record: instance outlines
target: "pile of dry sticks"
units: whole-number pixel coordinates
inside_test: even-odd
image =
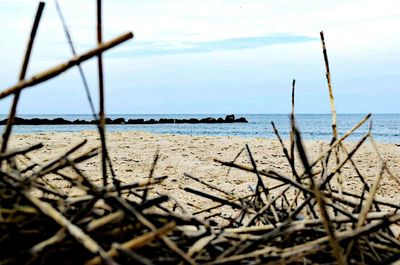
[[[0,98],[14,95],[14,99],[3,138],[0,156],[0,264],[241,264],[296,263],[383,264],[400,259],[400,241],[396,232],[400,223],[399,204],[386,202],[375,198],[383,173],[387,173],[399,183],[399,177],[392,174],[385,161],[376,149],[381,161],[381,171],[372,185],[368,185],[352,157],[367,140],[376,147],[370,130],[349,151],[343,141],[369,119],[369,114],[352,129],[339,137],[336,127],[336,115],[332,91],[328,61],[322,31],[321,36],[331,102],[333,136],[329,148],[320,154],[319,158],[311,161],[304,148],[300,133],[295,124],[294,105],[294,80],[292,94],[291,131],[289,146],[285,146],[277,129],[273,127],[292,171],[292,175],[283,175],[278,172],[259,170],[248,145],[245,149],[249,158],[249,165],[238,164],[235,159],[231,161],[214,160],[224,166],[246,171],[257,176],[258,181],[254,192],[244,197],[239,197],[189,174],[187,176],[203,184],[209,192],[186,187],[183,192],[190,192],[213,201],[214,205],[196,212],[190,212],[181,204],[168,195],[150,195],[149,188],[163,181],[168,176],[156,177],[151,170],[148,180],[126,184],[117,180],[107,150],[104,129],[104,95],[101,53],[133,37],[130,32],[108,42],[102,42],[101,3],[97,0],[98,46],[94,49],[77,56],[57,1],[58,10],[74,56],[71,60],[30,78],[25,78],[31,50],[44,5],[40,2],[18,83],[12,87],[0,92]],[[96,56],[98,61],[100,102],[99,115],[95,114],[90,94],[88,96],[94,115],[99,121],[98,128],[102,144],[97,148],[85,150],[85,141],[71,148],[61,156],[51,159],[44,163],[37,162],[34,155],[44,145],[40,144],[18,149],[7,147],[20,94],[24,89],[48,80],[74,66],[78,66],[86,88],[87,84],[80,63]],[[82,162],[100,155],[102,162],[103,185],[94,185],[77,165]],[[341,171],[344,165],[350,165],[363,187],[359,194],[346,192],[342,184]],[[220,207],[230,207],[238,214],[224,226],[220,226],[199,217],[203,213],[211,213],[214,217],[221,214]],[[50,182],[54,175],[80,190],[79,194],[73,196],[65,193]],[[265,185],[271,178],[278,184],[273,186]],[[169,208],[164,205],[171,200],[176,207]]]

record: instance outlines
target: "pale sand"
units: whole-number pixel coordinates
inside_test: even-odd
[[[167,193],[172,195],[180,201],[190,211],[195,211],[213,205],[210,201],[183,191],[180,187],[186,186],[214,193],[221,196],[218,192],[212,191],[203,185],[184,176],[185,171],[223,189],[241,196],[250,193],[250,186],[254,186],[257,178],[254,174],[234,169],[227,175],[228,169],[213,161],[213,157],[231,161],[245,145],[249,144],[258,165],[259,169],[271,169],[284,174],[288,174],[290,170],[278,141],[264,138],[215,137],[176,135],[160,135],[141,132],[116,132],[107,134],[108,145],[114,168],[118,178],[124,182],[130,182],[148,178],[154,155],[159,148],[160,157],[155,170],[155,176],[168,175],[167,179],[161,184],[156,185],[151,193]],[[43,133],[22,135],[14,133],[10,148],[22,147],[40,142],[45,144],[44,148],[35,152],[35,159],[39,161],[48,161],[56,157],[73,145],[84,139],[88,139],[87,147],[93,147],[99,144],[99,140],[97,132],[88,131],[79,133]],[[381,164],[370,143],[368,141],[363,148],[355,155],[354,160],[371,186],[374,181]],[[379,198],[389,202],[398,204],[400,200],[399,185],[385,173],[377,194]],[[400,176],[400,147],[395,144],[379,144],[379,148],[394,175]],[[101,184],[101,170],[99,157],[95,157],[81,164],[80,168],[96,183]],[[359,181],[349,163],[344,168],[343,175],[346,190],[358,193]],[[320,147],[327,149],[327,143],[319,141],[306,141],[306,148],[312,161],[320,152]],[[59,181],[55,183],[65,192],[75,192],[66,182]],[[250,165],[247,154],[243,153],[238,160],[239,163]],[[272,186],[276,182],[266,179],[266,186]],[[351,142],[347,144],[349,151],[356,142]]]

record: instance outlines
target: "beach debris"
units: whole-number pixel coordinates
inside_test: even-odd
[[[289,147],[284,143],[276,126],[272,125],[291,171],[289,175],[273,170],[260,170],[249,145],[245,147],[232,161],[217,159],[213,160],[222,166],[256,175],[257,181],[247,196],[240,197],[189,173],[185,174],[190,180],[203,184],[204,190],[195,188],[189,184],[181,189],[211,201],[210,205],[204,206],[191,201],[192,209],[188,209],[171,195],[150,193],[150,189],[169,177],[154,175],[159,155],[155,155],[148,178],[128,183],[121,181],[115,173],[108,153],[105,132],[104,90],[101,53],[131,38],[134,34],[128,33],[108,43],[102,42],[101,19],[101,1],[97,0],[97,35],[98,47],[61,65],[28,79],[23,74],[16,85],[0,92],[0,99],[14,94],[14,100],[3,139],[0,159],[0,264],[277,264],[387,264],[400,258],[399,226],[400,222],[399,204],[378,199],[376,194],[384,173],[400,184],[399,177],[392,174],[386,162],[377,149],[371,130],[350,147],[344,144],[345,140],[370,119],[369,114],[350,130],[341,135],[337,131],[333,96],[324,37],[321,32],[333,118],[332,122],[333,136],[328,148],[322,151],[316,159],[311,159],[304,146],[299,128],[296,126],[294,109],[295,80],[292,84],[292,98],[291,125]],[[93,57],[98,57],[100,108],[97,122],[101,143],[98,147],[85,149],[87,144],[85,139],[57,157],[49,157],[44,163],[32,158],[43,148],[43,143],[17,148],[7,145],[16,112],[17,98],[25,88],[45,81]],[[367,183],[352,157],[369,139],[378,157],[381,169],[372,185]],[[80,166],[81,162],[100,157],[102,162],[102,185],[93,183]],[[342,184],[341,173],[345,165],[351,167],[360,185],[360,191],[348,191]],[[76,191],[70,194],[53,183],[54,177]],[[32,32],[36,31],[44,5],[40,3]],[[249,164],[242,164],[236,161],[240,155],[247,155]],[[23,65],[27,66],[29,55]]]

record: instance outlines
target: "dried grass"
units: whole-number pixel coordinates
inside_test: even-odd
[[[30,159],[32,151],[42,148],[42,144],[20,149],[6,149],[20,93],[26,88],[47,80],[94,56],[98,57],[99,66],[100,94],[104,94],[101,53],[134,36],[130,33],[104,44],[101,35],[101,1],[98,1],[98,47],[91,51],[29,79],[24,78],[29,59],[29,52],[25,57],[19,81],[15,86],[0,92],[0,99],[14,94],[14,100],[2,144],[0,178],[0,264],[182,264],[290,264],[332,263],[347,264],[385,264],[400,258],[400,242],[392,229],[400,223],[399,205],[382,201],[375,198],[383,172],[387,171],[397,182],[399,177],[393,175],[377,149],[382,168],[373,186],[369,187],[351,157],[370,139],[376,148],[371,132],[362,137],[352,150],[348,151],[344,146],[344,140],[369,119],[370,114],[339,138],[336,126],[336,116],[325,42],[321,32],[332,114],[332,124],[333,134],[330,146],[315,161],[310,161],[295,121],[294,106],[295,81],[292,85],[292,100],[290,146],[286,148],[276,127],[272,124],[292,172],[291,176],[270,170],[259,170],[249,146],[245,147],[250,165],[238,164],[235,160],[246,152],[241,151],[233,161],[214,160],[223,166],[253,173],[257,176],[257,184],[254,193],[241,198],[188,173],[186,176],[212,190],[212,193],[187,187],[182,187],[182,192],[190,192],[213,201],[216,205],[191,214],[170,195],[150,195],[148,191],[150,187],[163,181],[166,177],[153,176],[158,154],[155,158],[148,180],[122,185],[115,177],[107,151],[104,123],[100,121],[99,130],[102,142],[99,148],[84,150],[86,141],[73,147],[62,155],[45,164],[38,164]],[[102,161],[103,186],[98,186],[91,183],[88,177],[78,169],[77,164],[100,154]],[[343,190],[340,169],[349,164],[353,167],[364,189],[357,195]],[[221,206],[234,209],[238,215],[222,227],[197,217],[201,213],[209,212],[214,216],[222,216]],[[70,196],[44,180],[48,175],[58,175],[81,191],[80,195]],[[38,10],[27,50],[30,51],[44,5],[41,3]],[[105,116],[103,95],[99,104],[100,112],[98,118],[102,121]],[[272,187],[266,185],[269,178],[278,181],[279,185]],[[170,209],[164,205],[171,200],[177,207]],[[297,163],[303,167],[303,173],[298,172]],[[333,154],[336,158],[333,164],[330,158]]]

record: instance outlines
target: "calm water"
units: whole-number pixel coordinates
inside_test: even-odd
[[[285,114],[237,114],[236,118],[244,116],[250,123],[218,124],[167,124],[145,125],[107,125],[107,131],[144,131],[163,134],[215,135],[225,136],[258,137],[275,138],[271,124],[271,120],[275,123],[283,138],[287,139],[289,136],[289,116]],[[296,118],[304,139],[330,140],[331,134],[331,116],[328,114],[299,114]],[[372,116],[374,137],[381,142],[392,142],[396,143],[400,142],[400,114],[378,114]],[[14,127],[14,133],[21,133],[56,132],[76,132],[96,129],[95,125],[66,125],[26,126],[20,125]],[[212,115],[208,114],[198,115],[191,114],[183,115],[167,115],[163,114],[159,115],[127,115],[121,114],[119,115],[109,115],[110,118],[124,117],[126,119],[135,119],[142,118],[146,119],[173,118],[193,118],[216,117],[225,117],[225,114],[216,114]],[[344,133],[360,121],[366,115],[352,114],[340,114],[338,117],[338,127],[340,135]],[[92,115],[18,115],[24,118],[51,118],[62,117],[69,120],[81,119],[92,120]],[[353,135],[351,139],[355,140],[368,131],[368,124],[364,125]],[[0,119],[5,119],[7,115],[0,115]]]

